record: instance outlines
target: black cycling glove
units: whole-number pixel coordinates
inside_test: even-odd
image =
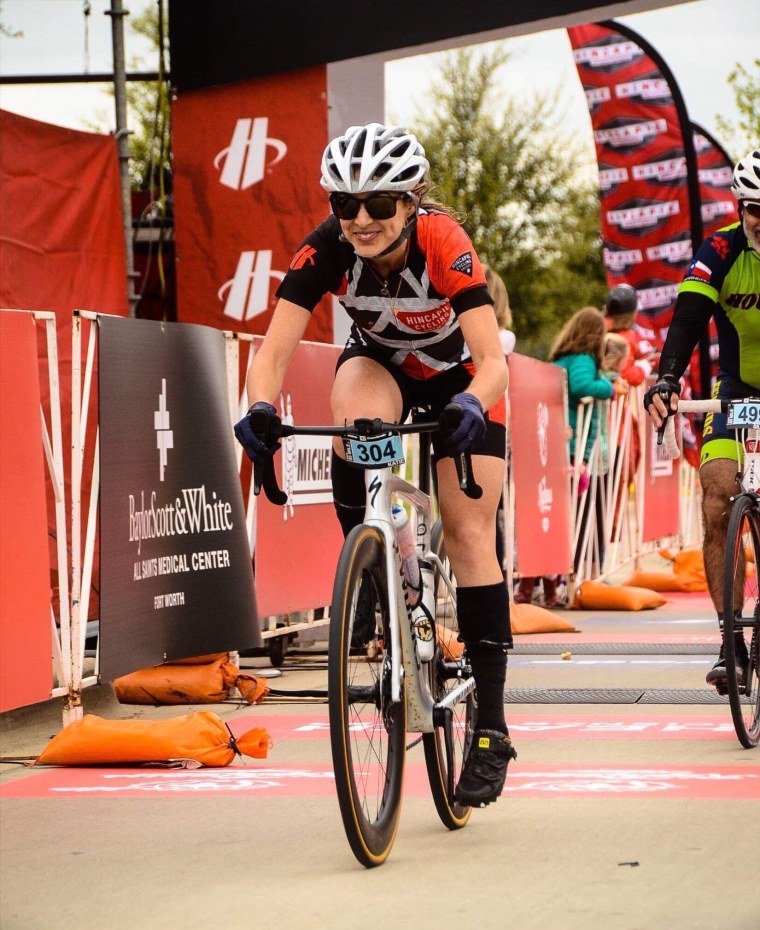
[[[655,396],[660,396],[665,404],[668,416],[672,415],[671,404],[671,399],[673,395],[680,396],[681,391],[680,382],[676,381],[666,376],[661,378],[654,385],[648,389],[644,395],[643,402],[644,408],[648,411],[650,406],[652,406]]]
[[[253,404],[246,414],[234,427],[235,436],[243,447],[251,461],[257,464],[266,464],[281,446],[277,438],[277,432],[281,425],[281,419],[277,414],[276,407],[266,402],[260,401]]]

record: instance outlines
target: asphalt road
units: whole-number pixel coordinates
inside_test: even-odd
[[[145,769],[62,769],[0,764],[0,926],[5,930],[128,930],[277,927],[286,928],[431,928],[458,924],[515,930],[760,930],[760,750],[743,751],[733,733],[728,706],[715,702],[703,679],[717,652],[717,632],[706,597],[679,594],[655,612],[615,614],[565,612],[581,632],[517,638],[507,683],[507,716],[519,754],[500,802],[474,814],[465,829],[450,834],[439,823],[426,782],[421,746],[410,750],[401,823],[390,859],[369,872],[356,863],[345,839],[333,787],[325,704],[275,696],[255,708],[224,703],[211,707],[237,732],[264,725],[273,740],[268,758],[222,769],[175,772]],[[60,726],[60,702],[2,715],[3,756],[36,756]],[[279,692],[326,687],[324,656],[287,654],[282,676],[269,682]],[[85,695],[86,711],[110,718],[159,718],[189,713],[199,707],[151,708],[118,705],[107,685]],[[263,668],[265,659],[245,663]]]

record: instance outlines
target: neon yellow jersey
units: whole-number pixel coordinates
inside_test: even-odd
[[[678,293],[693,292],[706,296],[716,304],[713,314],[718,332],[720,365],[721,370],[753,387],[760,389],[760,255],[748,242],[739,222],[719,230],[705,240],[698,250],[687,271]]]

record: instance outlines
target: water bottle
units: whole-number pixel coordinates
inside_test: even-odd
[[[419,564],[416,549],[416,544],[410,522],[405,508],[395,503],[392,507],[392,515],[405,578],[407,585],[410,605],[414,608],[419,603],[421,592]]]
[[[418,656],[422,662],[428,662],[433,658],[435,649],[435,632],[434,628],[435,616],[435,606],[434,573],[432,563],[420,557],[418,562],[422,587],[422,596],[413,612],[413,624],[417,647]]]

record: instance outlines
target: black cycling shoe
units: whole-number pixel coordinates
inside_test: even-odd
[[[500,731],[484,729],[474,732],[469,752],[464,764],[460,778],[455,790],[455,798],[458,803],[474,807],[483,807],[492,802],[496,801],[502,792],[509,762],[518,756],[509,737]]]
[[[722,643],[717,661],[706,675],[706,683],[714,686],[722,694],[726,694],[727,676],[725,654],[725,648]],[[746,680],[746,674],[749,663],[749,658],[746,644],[743,637],[735,637],[735,648],[737,668],[737,682],[739,687],[743,687]]]

